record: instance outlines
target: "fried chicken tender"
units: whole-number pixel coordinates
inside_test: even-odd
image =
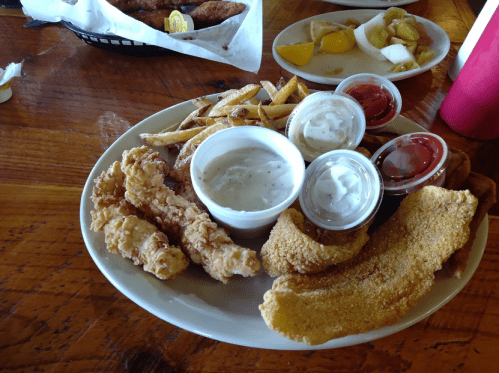
[[[194,263],[202,265],[207,273],[214,278],[226,284],[235,273],[245,276],[253,276],[257,274],[260,268],[260,264],[254,251],[236,245],[224,230],[211,220],[206,212],[200,210],[196,205],[177,195],[170,189],[163,184],[168,167],[158,152],[151,151],[146,145],[123,152],[122,169],[126,176],[126,191],[125,196],[134,206],[155,219],[164,231],[178,240],[184,252],[188,254]]]
[[[367,234],[368,225],[351,232],[340,232],[326,231],[317,227],[315,233],[320,230],[319,236],[315,239],[306,233],[305,216],[294,208],[289,208],[280,215],[268,239],[261,249],[261,256],[265,271],[271,276],[277,276],[289,273],[299,273],[304,274],[320,272],[331,265],[339,263],[351,258],[358,253],[369,238]]]
[[[478,201],[469,191],[450,191],[439,187],[429,186],[406,197],[395,214],[386,222],[373,232],[368,242],[357,256],[317,274],[309,275],[284,275],[274,281],[272,289],[264,293],[264,302],[259,307],[266,324],[273,330],[293,340],[315,345],[324,343],[331,339],[371,331],[397,322],[429,292],[434,282],[434,274],[451,255],[468,241],[470,230],[469,225],[473,217]]]
[[[188,259],[180,248],[169,245],[168,238],[154,225],[136,216],[138,212],[136,208],[125,199],[125,175],[121,169],[121,163],[116,161],[96,179],[91,198],[94,204],[94,209],[91,213],[92,217],[91,229],[95,231],[105,230],[105,241],[108,250],[113,253],[121,253],[123,257],[131,259],[137,265],[143,265],[144,270],[151,272],[161,279],[167,279],[174,278],[185,270],[188,264]]]
[[[125,199],[125,176],[121,169],[121,163],[117,161],[110,166],[108,170],[102,172],[100,176],[96,179],[91,199],[94,204],[94,210],[91,211],[92,220],[91,229],[95,231],[99,231],[103,230],[105,225],[109,223],[112,219],[123,216],[134,215],[136,211],[135,207]]]
[[[105,233],[105,240],[108,250],[113,253],[121,253],[123,257],[130,259],[137,265],[142,265],[144,270],[154,274],[157,277],[163,280],[175,278],[187,268],[189,261],[180,248],[170,245],[167,236],[161,232],[152,224],[133,215],[114,219],[107,224],[104,229]]]

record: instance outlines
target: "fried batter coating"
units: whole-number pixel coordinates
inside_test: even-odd
[[[434,274],[455,250],[463,246],[469,238],[470,226],[478,201],[469,191],[450,191],[439,187],[429,186],[406,197],[395,214],[386,222],[374,231],[368,242],[358,255],[321,273],[312,275],[284,275],[274,281],[273,288],[265,293],[263,303],[259,307],[264,320],[271,329],[293,340],[315,345],[324,343],[331,339],[371,331],[397,322],[429,292],[434,282]]]
[[[189,13],[193,20],[196,28],[209,26],[221,23],[227,19],[241,13],[246,9],[246,5],[244,3],[240,3],[227,1],[207,1],[197,7]]]
[[[144,270],[153,274],[162,280],[175,278],[187,268],[189,261],[180,248],[170,245],[167,236],[161,232],[152,224],[133,215],[132,216],[122,217],[114,219],[105,226],[105,240],[108,250],[113,253],[121,253],[123,257],[131,259],[135,265],[142,265]]]
[[[94,204],[94,210],[91,211],[92,220],[91,229],[95,231],[100,231],[104,229],[104,226],[116,217],[132,215],[136,213],[136,208],[125,199],[125,176],[121,170],[121,163],[117,161],[110,166],[108,170],[102,172],[100,176],[94,180],[95,184],[93,188],[91,199]]]
[[[219,281],[226,283],[235,274],[246,276],[254,276],[259,272],[260,264],[254,251],[236,245],[224,230],[211,220],[206,212],[200,210],[196,205],[177,195],[170,189],[164,185],[164,178],[168,167],[158,152],[151,151],[146,145],[123,152],[122,169],[126,176],[126,191],[125,196],[134,206],[150,216],[154,217],[163,230],[177,239],[185,253],[197,264],[202,264],[206,272]]]
[[[470,235],[469,239],[465,245],[454,253],[450,258],[447,264],[451,274],[455,277],[460,278],[465,270],[469,255],[478,230],[483,220],[491,207],[496,201],[496,185],[494,181],[483,175],[477,173],[471,172],[461,187],[464,189],[468,189],[478,200],[478,206],[471,223],[470,224]]]
[[[135,19],[144,23],[153,28],[161,31],[165,31],[165,18],[168,18],[174,9],[156,9],[158,10],[142,11],[137,11],[128,13],[128,17],[129,16]]]
[[[105,241],[108,250],[113,253],[120,253],[126,258],[132,259],[135,265],[143,265],[144,270],[151,272],[161,279],[172,279],[185,270],[188,264],[188,259],[180,249],[170,245],[166,236],[156,226],[136,216],[138,212],[136,208],[125,199],[125,175],[121,169],[121,163],[116,161],[96,179],[91,198],[95,209],[91,211],[92,219],[91,229],[95,231],[105,230]]]
[[[123,12],[133,12],[141,10],[152,10],[172,8],[180,8],[181,6],[192,5],[198,5],[208,0],[105,0],[109,3],[115,7]]]
[[[265,271],[271,276],[277,276],[289,273],[299,273],[304,274],[320,272],[329,266],[349,259],[358,253],[369,238],[367,234],[368,225],[351,232],[340,232],[326,231],[317,227],[315,231],[320,230],[319,238],[315,239],[306,233],[305,218],[301,212],[293,208],[289,208],[280,215],[276,224],[272,230],[269,238],[262,248],[261,255]]]

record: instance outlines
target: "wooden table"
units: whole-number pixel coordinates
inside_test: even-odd
[[[282,29],[301,19],[321,13],[347,9],[327,2],[304,0],[273,1],[264,0],[263,58],[260,71],[256,75],[222,64],[183,55],[144,58],[120,55],[86,45],[59,24],[31,30],[22,26],[28,21],[17,11],[0,9],[0,66],[24,60],[23,75],[11,84],[15,95],[0,107],[0,370],[7,372],[257,372],[313,371],[318,372],[422,372],[489,372],[497,369],[499,346],[499,267],[499,220],[496,207],[490,211],[488,241],[483,258],[475,274],[463,290],[439,311],[405,330],[372,342],[338,349],[296,352],[248,348],[220,342],[185,331],[153,316],[122,295],[99,271],[86,249],[80,228],[79,205],[84,184],[92,168],[103,152],[124,132],[146,117],[169,106],[200,96],[265,80],[276,81],[280,76],[291,77],[272,58],[271,43]],[[451,146],[464,150],[470,155],[473,169],[499,181],[498,141],[473,141],[453,133],[438,115],[438,109],[452,83],[446,73],[475,18],[465,0],[422,0],[404,7],[409,12],[429,19],[443,27],[451,38],[451,49],[446,59],[431,71],[396,83],[403,96],[403,115],[445,138]],[[331,87],[310,83],[309,88],[326,89]]]

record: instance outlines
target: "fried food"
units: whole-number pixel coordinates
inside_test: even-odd
[[[97,232],[103,230],[105,225],[109,223],[112,219],[123,216],[133,215],[137,212],[134,206],[125,200],[125,176],[121,170],[121,166],[120,162],[116,161],[96,179],[91,199],[94,204],[94,210],[91,211],[92,220],[91,229]]]
[[[105,0],[109,3],[115,7],[123,12],[135,12],[141,10],[153,10],[173,8],[174,9],[180,8],[181,6],[192,5],[198,5],[208,0]]]
[[[478,229],[490,208],[496,201],[496,185],[494,181],[483,175],[471,171],[461,187],[461,188],[469,190],[478,200],[478,206],[473,219],[470,224],[470,236],[465,245],[454,253],[450,258],[447,264],[449,270],[452,276],[459,278],[461,277],[467,265],[469,254],[473,245]]]
[[[169,244],[168,237],[160,231],[152,224],[133,215],[129,216],[116,218],[109,222],[104,228],[105,234],[105,240],[108,250],[113,253],[121,253],[123,257],[130,259],[137,265],[142,265],[144,270],[153,274],[157,277],[163,280],[175,278],[185,270],[189,264],[189,260],[180,248]]]
[[[154,10],[145,10],[134,11],[126,14],[135,19],[144,23],[152,28],[157,29],[155,30],[165,31],[165,18],[168,18],[174,9],[158,9]]]
[[[195,28],[200,28],[212,26],[221,23],[229,18],[241,13],[246,9],[246,5],[244,3],[240,3],[227,1],[210,1],[203,2],[203,3],[190,12],[189,13],[194,22]]]
[[[429,292],[434,282],[434,274],[451,255],[468,241],[470,230],[469,225],[473,217],[478,201],[469,191],[450,191],[439,187],[429,186],[406,197],[395,214],[386,222],[373,232],[368,242],[357,256],[315,275],[284,275],[274,281],[272,289],[264,293],[264,302],[259,307],[266,324],[273,330],[293,340],[314,345],[323,343],[331,339],[371,331],[397,322]]]
[[[91,198],[94,204],[94,208],[91,212],[92,218],[91,229],[95,231],[104,230],[106,246],[111,253],[121,253],[123,257],[131,259],[135,265],[143,265],[143,269],[154,274],[161,279],[167,279],[174,278],[184,271],[188,264],[188,259],[179,248],[169,245],[167,237],[152,224],[138,217],[138,211],[132,204],[125,199],[125,175],[121,169],[121,163],[116,161],[96,179]]]
[[[443,185],[446,189],[455,190],[461,189],[461,187],[468,176],[471,170],[471,164],[469,156],[464,152],[460,150],[454,148],[448,147],[449,153],[448,152],[449,162],[446,169],[446,173],[444,185]]]
[[[280,215],[261,251],[261,256],[265,271],[271,276],[275,277],[283,274],[294,273],[306,274],[319,272],[334,264],[338,264],[355,256],[369,239],[367,233],[368,225],[351,232],[340,232],[328,231],[315,226],[310,221],[307,228],[306,219],[301,212],[293,208],[289,208]]]
[[[246,277],[256,275],[260,268],[260,264],[254,251],[236,245],[224,230],[211,220],[206,212],[200,210],[196,205],[177,195],[170,189],[164,185],[165,176],[168,172],[168,166],[158,153],[145,146],[123,152],[122,170],[126,176],[126,189],[125,196],[135,207],[154,219],[158,223],[162,230],[179,242],[181,247],[194,263],[201,264],[207,273],[214,278],[226,284],[235,273]]]

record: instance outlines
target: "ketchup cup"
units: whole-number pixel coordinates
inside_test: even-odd
[[[402,99],[399,91],[395,85],[387,79],[381,76],[373,74],[364,73],[351,76],[345,79],[340,83],[335,91],[335,94],[347,95],[355,99],[363,108],[366,119],[366,132],[379,132],[390,124],[400,113],[402,105]]]

